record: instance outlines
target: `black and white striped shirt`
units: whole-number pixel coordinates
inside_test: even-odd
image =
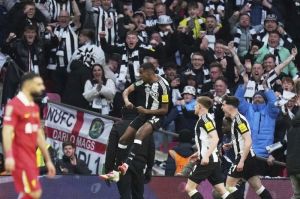
[[[251,134],[251,131],[250,126],[247,120],[244,116],[239,113],[234,117],[234,118],[232,122],[231,131],[231,137],[234,150],[235,156],[236,159],[240,158],[244,151],[245,143],[244,139],[242,136],[243,134],[248,132],[249,133]],[[250,152],[251,156],[253,156],[255,155],[251,146]]]
[[[208,150],[209,150],[210,142],[209,137],[209,133],[213,131],[216,131],[216,127],[215,122],[213,118],[213,115],[209,113],[206,114],[201,116],[200,116],[195,126],[195,140],[198,151],[200,158],[199,156],[200,160],[203,156],[205,156]],[[218,151],[216,147],[209,158],[211,162],[218,162],[218,157],[217,153]]]
[[[111,45],[115,45],[117,41],[117,22],[118,16],[117,12],[113,9],[110,9],[107,11],[100,7],[96,8],[97,7],[93,7],[92,9],[95,25],[95,32],[97,36],[96,43],[99,47],[100,43],[100,38],[99,33],[101,32],[105,32],[106,34],[105,38],[108,44],[109,43]]]
[[[60,14],[61,10],[65,10],[72,15],[73,13],[72,4],[70,0],[66,1],[66,3],[59,3],[55,0],[47,0],[46,4],[45,5],[49,12],[51,17],[51,21],[53,22],[57,21],[57,19]]]
[[[136,88],[139,87],[143,87],[143,88],[145,91],[145,107],[146,109],[155,110],[159,110],[157,109],[161,108],[162,104],[168,104],[169,102],[169,85],[167,81],[161,77],[160,76],[156,76],[158,77],[158,81],[155,82],[150,84],[151,83],[146,83],[142,80],[140,80],[134,83],[134,87]]]

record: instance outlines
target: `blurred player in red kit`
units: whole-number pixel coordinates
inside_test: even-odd
[[[16,190],[19,194],[19,199],[40,199],[42,192],[38,177],[39,171],[36,162],[36,147],[40,148],[45,159],[49,177],[54,177],[56,172],[46,147],[47,145],[44,136],[40,121],[40,114],[38,105],[34,104],[34,99],[41,96],[45,88],[42,79],[39,75],[32,73],[27,73],[21,78],[20,89],[21,89],[17,96],[10,100],[6,106],[5,111],[4,121],[2,135],[3,133],[3,144],[5,155],[5,168],[7,172],[11,172],[13,177]]]

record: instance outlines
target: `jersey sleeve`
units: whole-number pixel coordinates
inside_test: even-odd
[[[209,133],[213,131],[217,129],[216,128],[212,120],[208,118],[208,119],[204,121],[204,123],[203,128],[207,131],[205,132]]]
[[[162,87],[161,102],[164,103],[169,103],[169,89],[167,85],[163,84]]]
[[[249,127],[247,123],[244,121],[239,121],[241,122],[237,123],[236,130],[237,128],[238,133],[243,134],[249,131]]]
[[[15,127],[16,126],[18,122],[18,118],[17,109],[11,104],[7,104],[5,108],[5,112],[3,120],[3,125],[10,125]]]

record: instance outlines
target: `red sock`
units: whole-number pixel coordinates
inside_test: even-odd
[[[27,194],[23,194],[22,196],[17,199],[32,199],[32,197]]]

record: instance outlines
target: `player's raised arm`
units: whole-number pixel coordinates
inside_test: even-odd
[[[2,132],[3,140],[3,145],[5,156],[5,170],[8,172],[12,172],[15,168],[15,161],[13,155],[12,148],[12,144],[14,131],[14,127],[11,125],[4,125],[3,128]]]
[[[45,140],[43,128],[38,131],[37,140],[37,144],[41,151],[45,160],[48,171],[48,176],[50,177],[54,177],[56,175],[56,171],[51,159],[48,151],[46,145],[47,147],[47,144]]]
[[[135,89],[135,88],[134,84],[132,84],[124,90],[122,95],[123,95],[124,102],[126,107],[129,108],[133,108],[134,106],[129,100],[128,98],[129,94],[133,92]]]

